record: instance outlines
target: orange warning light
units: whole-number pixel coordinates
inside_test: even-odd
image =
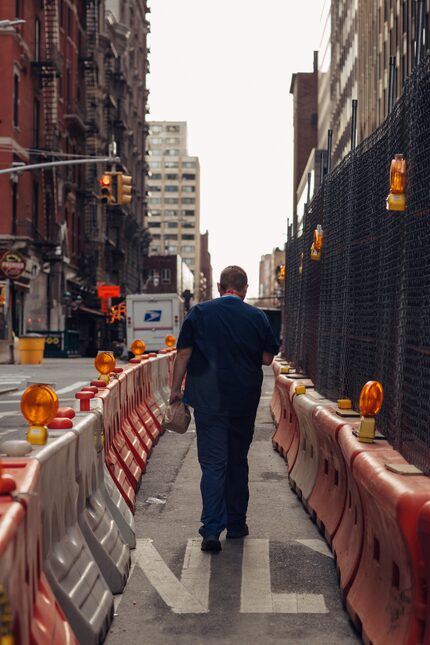
[[[131,352],[136,356],[140,356],[144,353],[146,345],[145,344],[142,340],[138,339],[137,339],[135,340],[134,340],[130,348]]]
[[[386,200],[387,210],[396,211],[404,211],[406,208],[405,189],[406,179],[406,162],[402,154],[396,154],[391,163],[390,172],[390,192]]]
[[[59,402],[57,394],[47,384],[32,384],[24,392],[21,398],[21,410],[23,415],[30,425],[27,434],[27,441],[34,445],[42,445],[46,444],[48,437],[48,433],[46,425],[55,418],[58,410]]]
[[[321,257],[321,253],[324,241],[324,233],[321,225],[317,225],[317,227],[314,231],[313,238],[313,242],[311,248],[311,259],[319,261]]]
[[[96,356],[94,364],[100,375],[104,375],[104,376],[108,375],[112,372],[116,365],[116,361],[113,354],[106,351],[102,351]]]
[[[382,385],[377,381],[368,381],[363,387],[361,391],[359,403],[360,413],[363,417],[375,417],[379,412],[383,402],[384,394]]]
[[[165,344],[168,348],[172,348],[174,347],[176,343],[176,339],[175,336],[168,334],[165,338]]]

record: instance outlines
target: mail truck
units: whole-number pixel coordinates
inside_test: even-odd
[[[184,315],[184,300],[175,293],[160,293],[158,294],[138,294],[128,295],[126,301],[127,337],[127,343],[128,351],[136,338],[144,341],[147,351],[157,351],[165,347],[165,339],[167,335],[173,335],[177,340]]]

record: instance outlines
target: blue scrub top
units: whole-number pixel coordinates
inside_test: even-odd
[[[178,349],[193,347],[193,352],[188,366],[184,401],[195,408],[198,412],[232,416],[242,416],[255,414],[260,399],[262,380],[262,352],[277,354],[279,347],[265,312],[247,304],[235,296],[225,296],[197,305],[192,308],[185,319],[180,332],[177,344]]]

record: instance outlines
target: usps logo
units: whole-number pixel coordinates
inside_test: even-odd
[[[158,322],[161,320],[161,316],[162,312],[161,310],[151,310],[146,312],[144,318],[144,322]]]

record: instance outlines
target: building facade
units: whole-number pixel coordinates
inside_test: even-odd
[[[147,226],[151,237],[150,254],[180,254],[194,274],[194,285],[195,301],[198,301],[200,290],[200,175],[199,161],[197,157],[188,155],[187,148],[187,127],[185,122],[167,121],[150,121],[149,126],[147,163],[150,170],[150,176],[148,180],[148,211]]]
[[[260,307],[277,308],[281,306],[281,300],[285,275],[282,274],[282,266],[285,270],[285,252],[278,247],[270,253],[261,256],[259,267],[259,296],[258,301],[251,301]]]
[[[209,250],[209,232],[207,231],[200,235],[200,273],[201,277],[200,282],[200,288],[199,301],[211,300],[213,296],[213,272],[211,262],[211,256]]]
[[[42,3],[37,0],[5,0],[0,6],[0,19],[22,18],[24,24],[0,28],[3,73],[0,82],[1,96],[10,98],[0,102],[0,162],[3,169],[14,165],[76,159],[80,157],[105,156],[116,147],[124,171],[135,176],[133,204],[124,208],[102,205],[99,193],[99,179],[107,164],[69,165],[0,176],[0,197],[3,207],[0,229],[0,252],[15,250],[25,259],[25,269],[19,278],[4,278],[8,284],[7,320],[2,329],[4,347],[11,343],[12,336],[36,331],[57,338],[56,346],[62,354],[95,353],[105,337],[105,315],[101,310],[96,287],[102,282],[119,284],[123,295],[138,290],[142,280],[142,259],[149,239],[144,230],[145,194],[145,118],[147,110],[146,74],[148,70],[146,38],[149,28],[146,2],[140,1],[115,3],[101,0],[54,0]]]

